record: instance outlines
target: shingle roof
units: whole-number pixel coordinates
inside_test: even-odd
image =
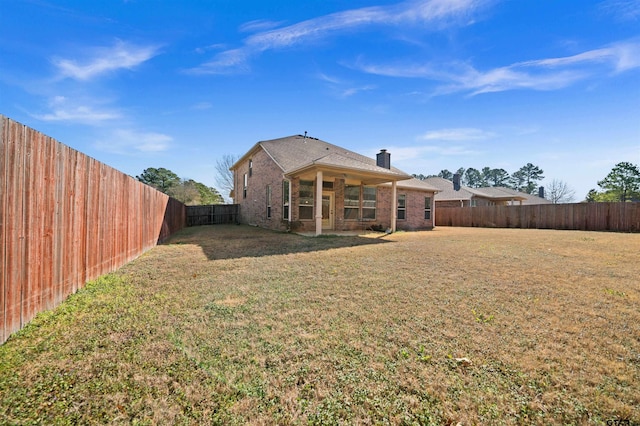
[[[460,190],[454,190],[452,181],[439,177],[429,177],[423,181],[439,190],[435,197],[435,201],[470,200],[474,194],[465,186],[461,186]]]
[[[511,200],[522,201],[522,205],[531,204],[549,204],[550,201],[533,195],[524,193],[510,188],[502,187],[491,187],[473,188],[461,186],[460,190],[454,190],[452,181],[439,177],[431,177],[424,180],[429,184],[436,187],[441,191],[435,197],[435,201],[470,200],[473,196],[485,198],[493,200]]]
[[[525,199],[520,192],[514,190],[510,191],[505,191],[509,188],[501,187],[482,187],[480,188],[469,188],[469,191],[478,196],[486,198],[497,199],[513,199],[511,198],[520,199]]]
[[[258,142],[257,146],[261,147],[267,152],[286,174],[316,165],[387,175],[393,180],[410,176],[394,166],[389,169],[377,166],[376,159],[367,157],[349,150],[309,136],[295,135],[286,137]]]
[[[551,204],[551,201],[534,195],[521,192],[511,188],[503,187],[485,187],[481,188],[475,188],[474,191],[483,194],[487,194],[482,196],[494,198],[521,200],[523,205],[532,204]]]
[[[403,188],[423,190],[428,191],[439,192],[440,190],[434,186],[424,181],[415,178],[411,178],[411,179],[399,181],[397,183],[397,188]]]

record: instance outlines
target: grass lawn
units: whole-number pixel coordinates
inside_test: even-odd
[[[91,283],[55,310],[42,315],[0,347],[0,424],[36,423],[239,424],[604,424],[609,420],[625,420],[640,425],[640,234],[514,229],[437,228],[433,231],[359,237],[305,237],[240,226],[190,227],[116,272]]]

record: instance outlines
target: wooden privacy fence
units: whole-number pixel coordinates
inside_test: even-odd
[[[37,313],[54,307],[89,281],[114,270],[138,256],[184,226],[186,222],[185,206],[176,200],[41,133],[0,115],[0,344],[31,320]]]
[[[435,212],[436,226],[487,227],[512,228],[528,228],[627,232],[640,232],[640,203],[590,203],[505,206],[459,207],[454,208],[444,207],[437,207]]]
[[[230,204],[224,205],[221,204],[217,205],[186,206],[187,221],[187,226],[194,226],[220,224],[234,224],[238,222],[239,205],[235,204]]]

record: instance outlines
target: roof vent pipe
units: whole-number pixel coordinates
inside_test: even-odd
[[[377,166],[389,169],[391,168],[390,159],[390,153],[388,153],[386,149],[382,149],[381,148],[380,153],[377,154],[376,161]]]

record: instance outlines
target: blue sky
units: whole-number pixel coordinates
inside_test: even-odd
[[[488,166],[514,172],[529,161],[543,169],[546,185],[553,179],[563,180],[576,191],[577,202],[621,160],[640,164],[640,0],[539,0],[281,1],[219,0],[215,1],[99,0],[94,1],[0,0],[0,113],[29,126],[132,176],[149,167],[165,167],[183,176],[215,187],[215,163],[225,154],[243,155],[256,141],[304,133],[372,157],[381,147],[390,150],[393,165],[409,173],[437,174],[439,170]]]

